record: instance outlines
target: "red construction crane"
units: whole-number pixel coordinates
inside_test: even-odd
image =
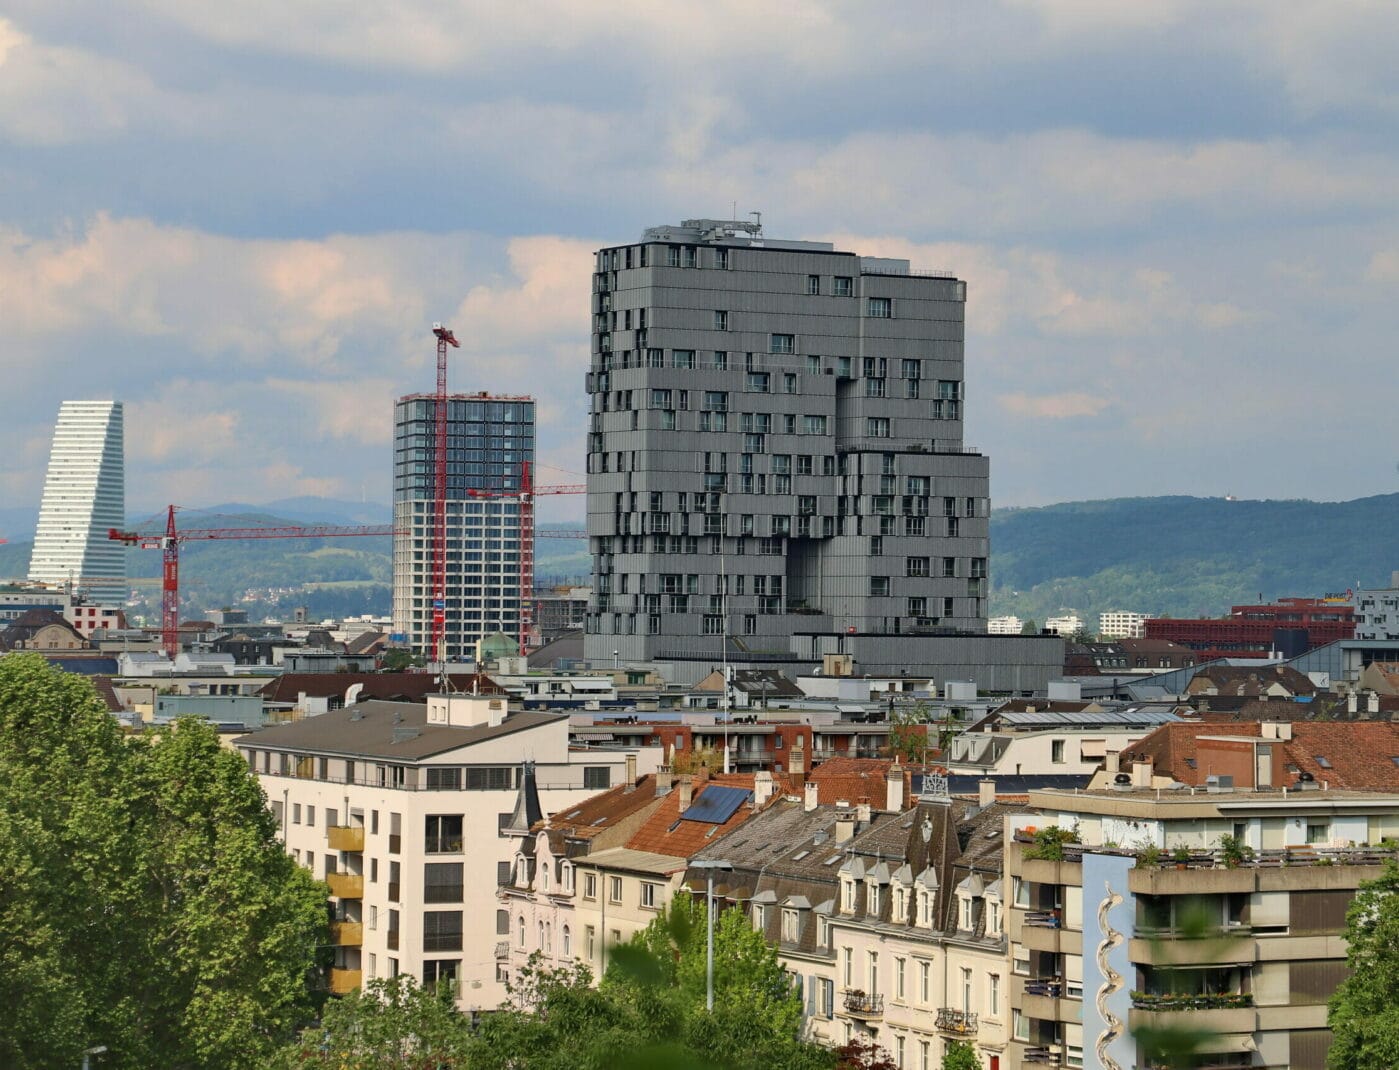
[[[446,546],[447,532],[446,514],[448,437],[447,347],[460,348],[452,330],[434,322],[433,331],[437,341],[437,378],[435,402],[435,463],[432,595],[432,650],[439,665],[445,666]]]
[[[176,506],[170,505],[168,511],[165,533],[143,533],[109,529],[107,538],[144,549],[161,549],[163,554],[162,598],[162,645],[172,659],[178,654],[179,596],[179,545],[186,541],[249,539],[351,537],[394,535],[395,529],[391,526],[337,526],[331,525],[189,529],[177,530],[175,519]]]

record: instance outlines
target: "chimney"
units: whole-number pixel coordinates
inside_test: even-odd
[[[1354,691],[1350,691],[1347,696],[1347,712],[1353,714],[1358,713],[1358,694]]]
[[[1376,714],[1379,712],[1379,694],[1375,691],[1370,691],[1367,695],[1367,713]]]
[[[1131,771],[1132,781],[1132,786],[1136,788],[1150,788],[1153,774],[1153,764],[1149,762],[1133,762]]]
[[[773,796],[775,792],[775,786],[771,772],[763,770],[755,774],[754,785],[753,806],[755,811],[763,808]]]
[[[886,772],[886,804],[885,808],[888,812],[897,813],[903,811],[904,799],[904,769],[897,757]]]
[[[672,772],[670,764],[662,764],[659,768],[656,775],[656,789],[655,793],[658,797],[670,793],[672,786]]]
[[[691,774],[681,774],[678,781],[679,787],[679,812],[683,813],[689,809],[692,803],[693,793],[693,778]]]
[[[835,840],[836,844],[848,842],[854,834],[855,822],[855,813],[850,810],[842,810],[836,814],[835,833]]]
[[[804,776],[807,770],[804,738],[799,734],[793,741],[789,749],[788,759],[789,773],[794,776]]]
[[[862,825],[868,826],[872,818],[872,810],[870,800],[867,796],[861,796],[857,801],[856,811],[857,819]]]
[[[1120,751],[1108,750],[1105,753],[1105,771],[1110,774],[1114,774],[1119,771]]]
[[[985,777],[978,781],[978,804],[983,809],[994,804],[996,800],[996,787],[994,779]]]
[[[818,786],[815,782],[809,781],[804,784],[804,795],[803,808],[805,812],[812,812],[817,808],[818,802]]]
[[[637,758],[635,753],[628,753],[626,756],[626,772],[624,793],[631,793],[635,791],[636,784]]]

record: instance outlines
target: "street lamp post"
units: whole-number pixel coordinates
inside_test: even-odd
[[[713,973],[714,965],[714,871],[732,871],[733,867],[731,863],[725,860],[696,860],[691,863],[691,868],[705,870],[707,874],[707,949],[706,972],[706,1010],[712,1013],[714,1005]]]

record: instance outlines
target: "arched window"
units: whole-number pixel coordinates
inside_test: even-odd
[[[526,935],[526,925],[524,916],[520,915],[518,921],[518,944],[522,949],[525,945]]]
[[[567,924],[563,924],[561,932],[561,941],[562,953],[564,957],[571,957],[571,937],[570,928]]]
[[[552,954],[552,924],[546,924],[544,928],[544,949],[546,953]]]

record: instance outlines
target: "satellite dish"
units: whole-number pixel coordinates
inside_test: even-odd
[[[1132,783],[1132,778],[1130,774],[1124,772],[1120,772],[1114,776],[1114,783],[1126,785]]]
[[[1314,782],[1315,779],[1314,774],[1304,771],[1299,773],[1298,778],[1298,783],[1309,783]]]

